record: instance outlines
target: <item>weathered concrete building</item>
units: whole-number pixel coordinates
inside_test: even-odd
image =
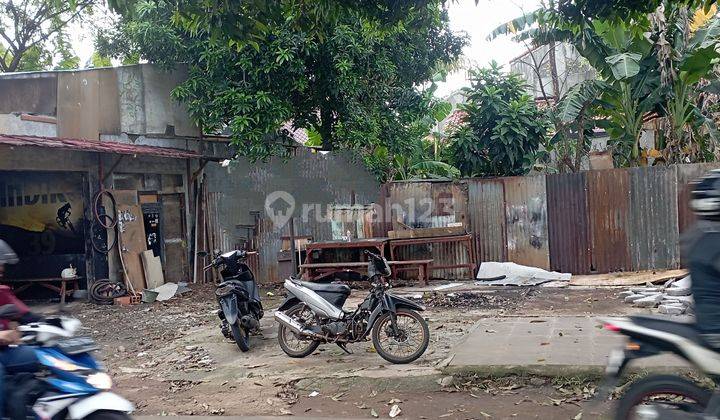
[[[148,64],[91,70],[5,74],[0,75],[0,237],[12,244],[21,258],[21,263],[9,270],[9,277],[19,279],[46,279],[60,276],[60,270],[73,264],[87,284],[98,278],[127,279],[135,288],[146,287],[140,253],[150,250],[162,263],[165,281],[191,281],[198,277],[193,268],[196,251],[214,246],[224,249],[240,246],[252,247],[260,251],[259,280],[276,282],[280,233],[267,228],[264,202],[266,194],[278,190],[287,191],[302,203],[373,203],[379,185],[362,167],[341,156],[316,154],[300,147],[293,159],[257,165],[241,160],[226,168],[219,163],[235,154],[223,138],[203,138],[184,107],[171,98],[170,92],[184,77],[182,69],[168,74]],[[116,200],[114,207],[106,195],[95,199],[101,190],[111,190]],[[324,239],[322,229],[316,228],[313,235]],[[103,245],[113,247],[106,255]],[[117,223],[111,230],[102,226]]]

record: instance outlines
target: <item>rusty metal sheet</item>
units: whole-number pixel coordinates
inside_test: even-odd
[[[506,210],[508,260],[520,264],[546,269],[550,268],[548,236],[548,222],[546,196],[546,183],[545,176],[534,176],[532,177],[516,177],[504,179]]]
[[[546,179],[547,189],[548,223],[550,259],[551,270],[576,274],[587,274],[591,272],[591,259],[590,226],[588,215],[585,173],[576,174],[564,174],[548,175]]]
[[[677,188],[676,171],[674,167],[629,168],[631,197],[630,204],[630,254],[634,270],[660,269],[673,269],[679,267],[679,241],[677,207]]]
[[[29,74],[3,74],[0,78],[0,114],[23,113],[52,116],[56,115],[57,99],[57,73],[31,73]]]
[[[694,224],[695,218],[689,207],[690,196],[692,189],[691,183],[712,169],[720,168],[720,163],[716,162],[710,163],[688,164],[680,165],[676,165],[677,176],[678,210],[678,227],[681,234]]]
[[[387,200],[391,214],[393,229],[399,229],[403,224],[414,227],[430,227],[428,222],[423,220],[429,220],[433,210],[432,191],[432,184],[428,182],[403,182],[390,184],[389,191],[390,195]]]
[[[591,171],[586,173],[590,227],[590,235],[592,247],[592,262],[593,270],[602,273],[630,270],[632,267],[628,243],[629,221],[630,177],[626,169],[611,169],[607,170]]]
[[[507,259],[506,218],[505,207],[504,184],[501,179],[475,180],[467,180],[468,190],[468,213],[471,229],[475,239],[475,244],[478,262],[491,261],[505,262]]]

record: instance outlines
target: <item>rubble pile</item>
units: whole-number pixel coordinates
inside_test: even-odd
[[[691,279],[689,275],[681,279],[673,279],[661,286],[650,285],[639,287],[634,287],[620,293],[620,297],[627,303],[631,304],[636,307],[647,308],[656,308],[661,314],[672,315],[694,314],[694,302],[691,293]]]
[[[421,295],[411,297],[416,301],[426,306],[436,308],[478,308],[489,309],[505,307],[507,299],[497,295],[474,292],[458,292],[446,293],[434,291],[432,292],[426,292]]]

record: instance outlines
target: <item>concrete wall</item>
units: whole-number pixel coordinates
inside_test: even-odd
[[[286,162],[279,159],[266,163],[252,163],[241,159],[226,168],[216,163],[211,163],[204,169],[209,192],[218,194],[217,205],[216,214],[219,222],[218,235],[225,236],[224,242],[234,245],[244,236],[244,230],[235,227],[240,224],[253,224],[255,220],[252,211],[260,212],[261,219],[258,235],[260,259],[260,271],[257,278],[263,282],[276,282],[281,280],[278,271],[277,253],[281,250],[281,236],[290,234],[286,226],[278,231],[265,213],[265,201],[268,194],[277,191],[285,191],[295,199],[294,212],[296,235],[312,235],[315,241],[331,239],[330,222],[316,220],[314,211],[303,217],[303,210],[318,207],[324,212],[329,204],[369,204],[377,202],[379,195],[379,185],[373,176],[360,163],[354,162],[346,155],[312,153],[307,149],[298,149],[298,155]]]

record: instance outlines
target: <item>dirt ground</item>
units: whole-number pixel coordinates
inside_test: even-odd
[[[314,417],[387,417],[393,405],[397,405],[407,418],[573,418],[585,410],[585,418],[592,418],[583,399],[570,402],[562,389],[544,383],[525,383],[519,388],[503,388],[498,385],[439,385],[444,379],[437,367],[447,356],[450,350],[480,318],[501,316],[606,315],[624,314],[631,310],[616,296],[622,289],[516,288],[499,288],[470,292],[419,294],[399,289],[394,292],[421,300],[429,307],[424,316],[430,321],[431,345],[423,358],[410,365],[391,365],[379,357],[368,342],[350,345],[351,354],[345,354],[338,346],[326,345],[305,359],[290,359],[279,349],[272,311],[283,300],[279,290],[262,290],[266,315],[262,322],[262,334],[251,338],[251,352],[243,353],[220,333],[212,286],[198,286],[191,292],[167,302],[129,307],[99,306],[88,304],[73,305],[71,311],[84,323],[85,333],[94,337],[101,345],[101,357],[114,377],[119,392],[135,403],[140,415],[302,415]],[[355,289],[345,308],[355,307],[367,292]]]

